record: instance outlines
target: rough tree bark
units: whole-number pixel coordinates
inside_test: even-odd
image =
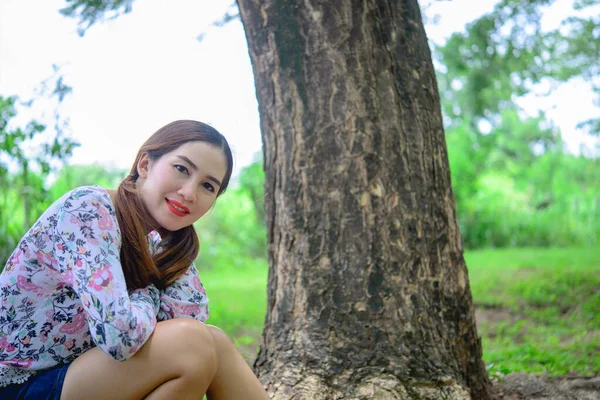
[[[262,346],[254,367],[274,399],[488,399],[489,383],[481,357],[481,345],[477,335],[473,307],[456,218],[438,94],[432,62],[417,0],[237,0],[247,37],[255,77],[264,145],[269,265],[268,307]]]

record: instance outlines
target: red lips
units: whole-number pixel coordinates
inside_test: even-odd
[[[181,204],[175,200],[165,199],[168,207],[170,211],[174,213],[176,215],[181,217],[186,216],[190,212],[189,208],[186,207]]]

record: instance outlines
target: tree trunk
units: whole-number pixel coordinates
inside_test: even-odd
[[[488,381],[483,362],[455,212],[439,100],[432,62],[417,0],[304,0],[238,0],[254,71],[264,145],[269,265],[268,306],[262,345],[254,367],[274,399],[488,399]]]

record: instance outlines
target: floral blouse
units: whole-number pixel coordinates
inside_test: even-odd
[[[182,317],[194,318],[203,322],[208,318],[208,300],[197,271],[193,265],[166,290],[160,291],[152,285],[142,289],[128,291],[119,258],[121,238],[113,204],[107,191],[99,187],[80,187],[69,192],[53,204],[24,236],[9,259],[0,277],[0,386],[23,382],[37,371],[70,362],[90,348],[97,346],[114,359],[125,360],[137,352],[150,336],[158,321]],[[152,253],[159,251],[160,236],[153,231],[149,236],[149,245]]]

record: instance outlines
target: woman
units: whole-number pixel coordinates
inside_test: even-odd
[[[158,130],[140,149],[129,174],[116,191],[95,187],[79,187],[66,194],[49,208],[22,239],[0,277],[0,398],[41,399],[201,399],[205,392],[210,399],[266,399],[267,395],[252,372],[226,335],[217,328],[203,323],[208,316],[207,298],[193,263],[198,253],[199,243],[192,224],[205,214],[227,187],[232,171],[232,155],[225,138],[210,126],[194,121],[175,121]]]

